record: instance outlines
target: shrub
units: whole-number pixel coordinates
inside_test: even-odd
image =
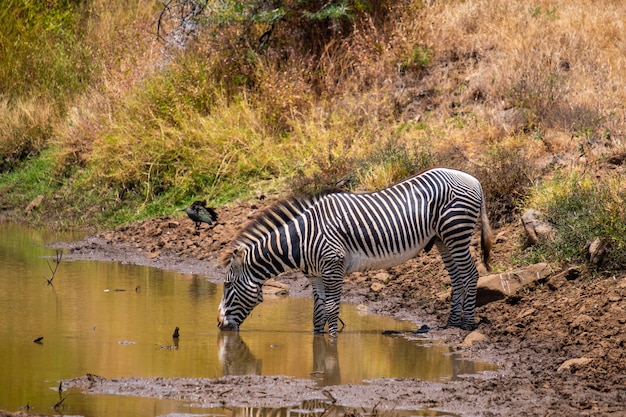
[[[481,182],[487,200],[490,216],[495,224],[510,222],[517,216],[517,209],[528,193],[535,180],[541,177],[542,172],[538,171],[527,149],[529,143],[521,136],[513,136],[492,145],[487,149],[479,165],[470,169]]]
[[[552,71],[546,68],[534,67],[521,73],[506,95],[511,105],[521,110],[525,121],[525,127],[528,131],[532,131],[547,125],[551,126],[559,111],[563,104],[561,101],[566,91],[565,88],[566,85],[564,77],[558,72]]]
[[[566,264],[586,262],[587,257],[586,248],[593,239],[598,237],[609,241],[609,249],[605,262],[601,265],[602,271],[609,272],[622,269],[626,261],[626,181],[618,175],[608,177],[600,181],[586,174],[574,173],[562,173],[536,187],[528,202],[529,206],[536,208],[545,214],[546,220],[553,224],[556,231],[555,238],[541,243],[530,255],[556,262],[562,262]]]
[[[54,112],[52,105],[46,101],[33,99],[31,100],[15,99],[11,102],[5,99],[0,101],[0,173],[10,171],[18,166],[22,160],[38,155],[44,148],[52,132],[52,123]]]
[[[74,95],[84,90],[93,75],[92,59],[87,48],[81,41],[79,18],[80,14],[75,2],[68,0],[45,2],[17,0],[8,0],[0,10],[0,21],[3,27],[0,45],[0,85],[3,94],[9,97],[16,97],[33,95],[56,99]]]

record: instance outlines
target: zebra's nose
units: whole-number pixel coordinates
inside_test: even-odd
[[[239,330],[239,326],[233,323],[227,323],[223,321],[218,321],[218,328],[222,331],[233,331],[238,332]]]
[[[240,327],[236,324],[227,320],[226,316],[222,310],[223,309],[219,309],[218,312],[217,321],[217,325],[220,330],[225,331],[238,331]]]

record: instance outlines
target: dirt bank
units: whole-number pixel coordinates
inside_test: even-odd
[[[87,391],[181,399],[197,404],[217,406],[267,406],[298,405],[303,400],[317,398],[349,407],[386,409],[422,406],[469,416],[626,416],[626,275],[600,278],[576,277],[555,273],[545,281],[503,300],[478,307],[477,314],[482,319],[478,331],[487,338],[465,347],[459,347],[468,333],[455,329],[434,329],[434,336],[477,357],[500,364],[500,371],[443,383],[414,380],[381,379],[358,386],[348,385],[319,388],[311,381],[276,377],[232,376],[210,380],[181,378],[169,379],[126,378],[113,380],[87,376],[64,382],[65,386],[77,386]],[[206,225],[199,232],[186,217],[163,217],[100,234],[68,246],[75,258],[113,260],[187,272],[206,274],[209,279],[218,280],[223,276],[218,260],[224,248],[247,221],[272,201],[241,203],[219,210],[219,224],[210,230]],[[344,286],[344,300],[365,305],[372,311],[436,327],[444,324],[448,313],[446,290],[449,280],[435,250],[395,268],[350,276]],[[523,233],[515,224],[495,232],[497,236],[493,264],[504,270]],[[280,276],[280,281],[290,284],[292,295],[311,295],[306,280],[299,273]]]

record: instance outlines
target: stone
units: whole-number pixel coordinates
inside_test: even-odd
[[[576,279],[580,276],[581,272],[580,267],[570,267],[565,270],[549,278],[547,284],[548,288],[553,291],[556,291],[567,285],[568,281],[571,281]]]
[[[526,243],[528,246],[532,246],[536,244],[541,240],[550,239],[554,236],[554,230],[551,224],[542,219],[541,213],[533,209],[529,209],[522,215],[521,220],[526,232]]]
[[[25,212],[26,214],[30,214],[33,210],[35,210],[40,207],[44,199],[44,195],[39,195],[29,203],[27,207],[25,208]]]
[[[570,325],[571,327],[577,329],[586,329],[589,324],[594,322],[593,318],[585,314],[580,314]]]
[[[384,283],[386,283],[391,279],[392,275],[386,272],[379,272],[375,274],[373,278]]]
[[[289,293],[290,289],[289,285],[280,282],[270,277],[264,284],[262,289],[264,294],[269,295],[286,295]]]
[[[459,346],[465,348],[471,347],[471,346],[474,342],[478,342],[482,341],[487,340],[487,336],[477,330],[475,330],[467,335],[464,340]]]
[[[378,293],[379,292],[383,290],[386,286],[386,285],[380,282],[374,282],[370,287],[371,291]]]
[[[488,275],[479,278],[477,286],[477,300],[476,305],[481,306],[491,302],[506,298],[514,294],[520,289],[533,283],[547,279],[553,272],[550,266],[546,263],[539,263],[515,270],[514,271]]]
[[[610,246],[610,240],[603,238],[596,237],[589,243],[587,247],[588,253],[588,258],[591,264],[599,266],[602,264],[605,258],[608,253]]]
[[[527,309],[518,314],[517,318],[520,319],[529,316],[533,315],[538,311],[534,308],[530,308],[528,309]]]
[[[580,367],[584,366],[588,364],[592,361],[590,358],[582,357],[580,358],[576,358],[567,360],[558,367],[557,372],[561,372],[569,370],[573,367]]]
[[[356,308],[357,312],[362,313],[366,313],[369,311],[369,307],[367,305],[363,304],[358,304]]]

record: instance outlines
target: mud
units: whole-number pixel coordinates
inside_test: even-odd
[[[261,406],[276,407],[300,404],[303,400],[322,399],[332,404],[365,409],[384,410],[423,407],[469,416],[626,416],[626,273],[608,277],[575,276],[557,271],[546,280],[505,299],[478,307],[477,313],[481,321],[477,331],[486,337],[482,340],[463,343],[468,332],[442,328],[447,318],[449,303],[448,279],[437,252],[433,250],[395,268],[352,275],[344,283],[343,301],[361,304],[373,312],[428,325],[433,328],[432,336],[475,358],[499,364],[499,371],[467,376],[450,382],[431,382],[413,379],[384,379],[368,381],[363,385],[317,387],[314,381],[262,376],[232,376],[213,379],[163,378],[132,378],[108,379],[87,375],[64,382],[65,387],[77,387],[87,392],[179,399],[202,406]],[[192,221],[184,217],[161,217],[92,236],[80,242],[64,245],[74,258],[117,261],[205,275],[210,279],[218,281],[224,276],[219,259],[225,248],[242,226],[263,208],[272,203],[271,199],[253,203],[241,202],[219,210],[219,224],[212,228],[205,226],[197,232]],[[523,238],[521,228],[514,224],[495,231],[494,266],[504,272]],[[307,280],[299,272],[279,276],[279,281],[289,284],[291,296],[311,296]]]

